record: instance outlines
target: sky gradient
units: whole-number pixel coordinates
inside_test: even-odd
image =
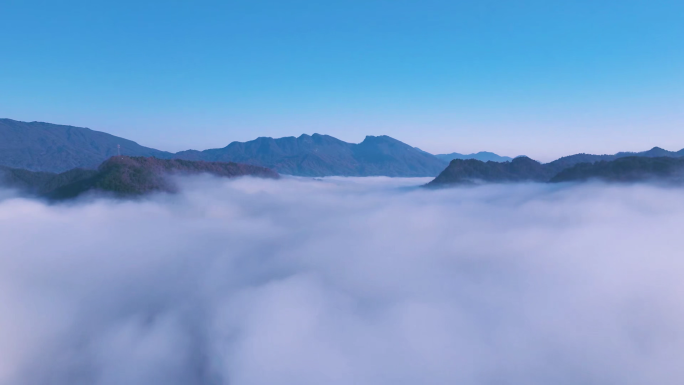
[[[367,135],[388,135],[433,153],[491,151],[510,156],[524,154],[545,161],[576,152],[603,153],[646,150],[656,145],[674,151],[684,147],[684,1],[375,1],[225,1],[221,2],[119,1],[107,4],[88,1],[26,1],[0,0],[0,117],[85,126],[135,140],[141,144],[168,151],[222,147],[234,140],[322,133],[357,143]]]

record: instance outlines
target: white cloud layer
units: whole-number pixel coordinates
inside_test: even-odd
[[[495,185],[433,191],[407,187],[426,181],[383,178],[349,179],[220,180],[193,178],[178,196],[162,195],[139,201],[94,200],[54,206],[0,192],[0,385],[275,384],[457,384],[474,385],[681,384],[684,379],[684,190],[644,186]]]

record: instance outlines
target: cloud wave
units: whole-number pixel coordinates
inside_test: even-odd
[[[427,180],[378,178],[285,179],[278,181],[243,179],[229,181],[200,177],[183,180],[183,193],[133,201],[92,200],[52,205],[3,192],[0,198],[0,384],[388,384],[680,384],[684,376],[681,364],[684,353],[684,236],[684,190],[646,186],[606,186],[493,185],[435,191],[413,188]]]

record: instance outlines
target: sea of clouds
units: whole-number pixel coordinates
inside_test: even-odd
[[[415,188],[428,180],[377,178],[282,179],[277,181],[253,179],[223,180],[201,177],[182,180],[182,193],[126,201],[92,198],[70,203],[51,204],[21,197],[10,191],[0,191],[0,385],[294,384],[446,384],[475,385],[682,384],[684,374],[684,190],[643,185],[494,185],[436,190]]]

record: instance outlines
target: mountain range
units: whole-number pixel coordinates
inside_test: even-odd
[[[446,163],[435,156],[410,146],[388,136],[368,136],[359,144],[348,143],[327,135],[315,134],[275,139],[263,137],[247,142],[233,142],[223,148],[200,151],[183,151],[175,154],[175,158],[191,160],[220,161],[231,161],[258,165],[271,168],[283,174],[314,177],[335,175],[342,176],[403,176],[408,177],[435,176],[446,167]]]
[[[600,161],[610,161],[626,157],[644,157],[648,158],[661,157],[670,157],[675,158],[684,157],[684,149],[676,152],[665,150],[659,147],[653,147],[652,149],[642,152],[620,152],[613,155],[595,155],[582,153],[563,157],[551,162],[555,170],[559,171],[568,167],[581,163],[592,163]]]
[[[684,150],[673,152],[656,147],[644,152],[621,152],[611,155],[574,154],[543,164],[526,157],[508,158],[487,151],[465,155],[457,153],[433,155],[387,136],[368,136],[359,144],[345,142],[328,135],[318,134],[279,138],[262,137],[246,142],[233,142],[224,147],[202,151],[190,150],[173,153],[142,146],[132,141],[101,132],[85,128],[37,122],[22,122],[9,119],[0,119],[0,166],[38,172],[62,173],[76,168],[94,170],[112,156],[120,154],[129,157],[153,157],[157,159],[215,162],[233,162],[268,168],[282,174],[312,177],[331,176],[370,176],[415,177],[437,176],[432,185],[463,183],[470,180],[493,181],[548,181],[562,171],[584,163],[609,162],[624,158],[679,158],[684,156]],[[68,179],[82,174],[75,173],[59,176]]]
[[[680,183],[684,181],[684,157],[660,157],[628,156],[609,161],[603,160],[592,163],[580,163],[568,168],[564,169],[550,179],[550,182],[571,182],[593,180],[599,180],[607,182],[627,182],[660,181]]]
[[[594,162],[580,162],[568,167],[562,167],[562,163],[552,163],[542,164],[527,157],[518,157],[509,162],[500,163],[491,161],[485,162],[472,159],[466,160],[457,159],[450,162],[449,166],[425,187],[446,187],[450,186],[483,183],[536,182],[582,182],[592,180],[599,180],[607,182],[629,182],[656,181],[676,183],[684,182],[684,157],[663,156],[659,157],[631,155],[618,157],[611,160],[601,160]]]
[[[178,159],[245,163],[270,168],[284,174],[303,176],[396,176],[407,177],[436,176],[446,167],[453,154],[436,156],[387,136],[368,136],[359,144],[345,142],[328,135],[313,134],[296,137],[272,138],[262,137],[246,142],[233,142],[225,147],[202,151],[190,150],[173,153],[142,146],[132,141],[86,128],[38,122],[22,122],[9,119],[0,119],[0,165],[13,168],[60,173],[75,168],[94,169],[105,160],[119,153],[128,156],[150,156],[162,159]],[[490,153],[478,153],[464,156],[490,157],[486,160],[509,159]]]
[[[474,159],[456,159],[452,160],[446,169],[442,172],[433,180],[426,185],[429,187],[438,187],[451,185],[468,184],[483,182],[543,182],[547,181],[554,175],[554,171],[552,167],[540,163],[527,157],[522,156],[516,158],[509,162],[502,162],[504,163],[489,161],[485,162]]]

